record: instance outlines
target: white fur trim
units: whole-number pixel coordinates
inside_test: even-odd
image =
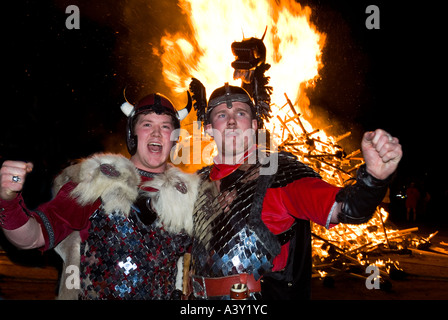
[[[129,214],[131,206],[138,196],[138,186],[140,182],[140,178],[133,163],[123,156],[111,154],[97,154],[85,160],[81,164],[79,175],[79,183],[70,195],[76,198],[78,203],[82,205],[90,204],[101,198],[106,215],[118,211],[122,213],[126,216]],[[120,173],[117,177],[107,175],[101,172],[100,167],[103,164],[109,164]]]
[[[163,173],[156,176],[150,181],[144,183],[142,187],[148,186],[160,190],[157,192],[148,192],[153,208],[157,213],[162,223],[168,231],[177,233],[183,231],[191,235],[193,230],[193,209],[197,196],[200,177],[198,175],[186,173],[172,166]],[[185,193],[180,192],[177,187],[181,183],[186,186],[187,192]]]

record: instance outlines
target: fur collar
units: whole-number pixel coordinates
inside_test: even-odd
[[[177,233],[184,231],[191,236],[193,229],[193,217],[192,219],[194,205],[198,192],[198,188],[200,177],[196,174],[188,174],[175,167],[170,167],[163,173],[157,175],[151,180],[143,184],[142,187],[149,187],[159,190],[156,192],[147,192],[154,210],[158,213],[160,220],[168,231]]]
[[[152,179],[142,184],[141,189],[138,188],[141,180],[139,173],[132,162],[120,154],[96,154],[91,157],[82,160],[78,163],[67,168],[54,180],[53,194],[57,193],[64,184],[70,181],[78,184],[70,194],[81,205],[91,204],[101,197],[103,207],[106,214],[110,214],[114,212],[119,212],[128,217],[132,205],[138,197],[140,191],[150,197],[154,209],[167,231],[176,233],[184,231],[191,235],[193,228],[193,221],[192,216],[194,203],[198,192],[199,176],[195,174],[188,174],[175,167],[171,166],[163,173],[154,175]],[[157,192],[144,191],[148,187],[155,188]]]
[[[94,202],[99,198],[101,198],[104,210],[108,215],[116,211],[120,211],[126,216],[129,214],[131,206],[138,196],[138,186],[140,182],[140,177],[133,163],[123,156],[116,154],[96,154],[91,157],[83,160],[79,163],[66,168],[55,180],[53,190],[54,195],[66,183],[70,180],[78,184],[70,195],[81,205],[86,205]]]

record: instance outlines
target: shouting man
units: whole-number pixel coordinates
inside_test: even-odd
[[[157,93],[146,96],[134,106],[128,103],[123,104],[122,109],[128,117],[127,132],[127,147],[131,156],[130,160],[118,155],[96,155],[66,169],[55,180],[55,198],[32,211],[27,208],[21,194],[26,175],[33,167],[31,163],[15,161],[5,161],[0,171],[0,225],[8,239],[18,248],[48,250],[56,246],[56,251],[63,257],[65,266],[73,265],[79,269],[78,288],[73,282],[70,289],[63,280],[60,287],[60,299],[166,299],[175,298],[177,263],[190,244],[191,216],[182,211],[177,211],[168,215],[159,210],[157,214],[152,210],[148,192],[155,192],[150,188],[145,190],[145,184],[159,174],[169,170],[179,186],[174,185],[180,202],[189,185],[181,180],[183,173],[168,165],[167,161],[176,139],[172,137],[173,131],[180,128],[180,122],[191,110],[191,96],[186,108],[178,112],[167,97]]]

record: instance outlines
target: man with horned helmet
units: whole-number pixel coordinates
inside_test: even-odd
[[[180,198],[187,193],[189,186],[182,178],[183,173],[168,164],[167,160],[178,137],[172,137],[173,132],[180,127],[180,121],[187,116],[191,108],[191,99],[188,93],[188,105],[178,112],[169,99],[156,92],[145,97],[134,106],[128,103],[122,105],[123,112],[128,116],[127,129],[127,147],[131,156],[130,160],[118,155],[106,154],[95,155],[67,168],[56,178],[54,186],[55,197],[32,211],[27,208],[21,195],[26,176],[33,168],[32,164],[18,161],[5,161],[0,171],[0,224],[7,238],[16,246],[23,249],[38,248],[43,251],[56,247],[56,251],[61,255],[65,263],[59,298],[90,299],[171,299],[175,291],[177,263],[191,242],[189,234],[192,228],[191,217],[182,212],[167,213],[163,210],[156,213],[151,208],[148,193],[156,190],[144,187],[155,175],[170,171],[173,181],[173,188]]]
[[[207,133],[213,136],[218,150],[213,165],[204,168],[199,172],[201,183],[193,214],[194,228],[191,255],[192,290],[195,297],[201,299],[243,299],[260,297],[264,299],[309,299],[311,286],[311,239],[310,220],[328,228],[340,223],[360,224],[368,221],[386,193],[388,183],[402,156],[402,151],[397,139],[380,129],[365,133],[362,142],[362,150],[366,164],[359,169],[355,184],[342,188],[328,184],[312,169],[299,161],[294,155],[284,152],[261,152],[255,143],[254,135],[266,114],[266,108],[260,108],[243,88],[226,84],[212,92],[207,104],[205,100],[205,88],[194,78],[189,88],[194,92],[195,107]],[[262,170],[275,159],[276,170]]]

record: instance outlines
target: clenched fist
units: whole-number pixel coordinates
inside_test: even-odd
[[[402,157],[402,148],[397,138],[392,136],[382,129],[378,129],[372,132],[366,132],[363,137],[361,147],[366,166],[366,171],[379,180],[383,180],[389,177],[396,169]]]
[[[18,192],[22,191],[25,180],[26,175],[33,170],[33,165],[34,164],[20,161],[12,161],[6,160],[3,164],[0,170],[0,198],[4,200],[11,200],[15,198]]]

